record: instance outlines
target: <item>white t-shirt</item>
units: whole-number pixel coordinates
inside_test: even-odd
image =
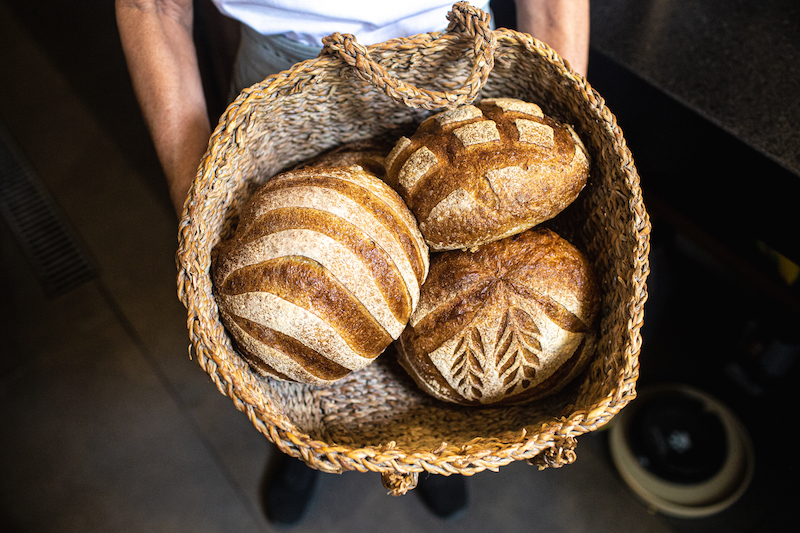
[[[446,29],[448,23],[447,16],[456,0],[427,0],[212,0],[220,11],[231,18],[241,21],[263,35],[283,34],[293,40],[316,47],[322,47],[321,38],[336,32],[353,34],[361,45],[369,45],[390,39]],[[489,13],[489,0],[479,0],[471,3]]]

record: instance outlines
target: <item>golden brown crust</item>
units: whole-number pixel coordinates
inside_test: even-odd
[[[255,195],[269,195],[272,191],[289,189],[290,187],[315,188],[332,191],[354,201],[381,224],[384,230],[391,233],[394,239],[399,242],[411,263],[415,275],[420,284],[427,273],[427,250],[417,238],[418,230],[417,224],[400,197],[392,196],[393,191],[377,180],[372,180],[368,188],[360,181],[353,182],[346,178],[350,176],[374,177],[359,167],[352,167],[348,169],[327,167],[311,167],[305,169],[282,174],[273,178],[262,187]],[[254,208],[260,204],[257,199],[249,204]],[[246,208],[245,216],[256,217],[255,213],[249,212]],[[373,187],[378,189],[377,194]]]
[[[373,242],[365,232],[354,224],[341,220],[329,213],[320,210],[295,207],[297,208],[277,208],[266,213],[253,222],[239,238],[239,245],[246,244],[258,238],[294,229],[306,229],[327,237],[339,243],[361,259],[396,318],[404,322],[411,313],[412,301],[403,280],[388,253]],[[424,269],[421,261],[414,263],[415,273]],[[226,282],[226,286],[231,283],[232,275]]]
[[[355,299],[345,286],[335,278],[330,271],[318,263],[303,257],[285,256],[241,268],[233,272],[219,288],[221,293],[231,296],[255,292],[271,293],[292,304],[316,315],[325,317],[327,322],[339,333],[358,355],[371,359],[378,356],[383,348],[393,340],[382,326],[378,323],[361,302]],[[354,324],[359,324],[359,328],[350,328]]]
[[[229,316],[229,320],[236,324],[250,337],[258,342],[269,346],[276,351],[285,354],[303,366],[308,372],[317,377],[329,381],[336,380],[348,374],[351,370],[328,359],[318,352],[309,348],[292,337],[283,334],[273,329],[265,327],[258,323],[236,316]],[[264,359],[258,358],[253,361],[262,374],[275,376],[284,379],[289,379],[267,363]]]
[[[468,105],[432,116],[422,123],[411,138],[402,137],[386,159],[386,181],[399,192],[419,221],[421,231],[433,251],[471,248],[518,233],[555,216],[574,200],[586,184],[590,167],[586,151],[573,129],[544,115],[536,105],[517,99],[484,99],[478,105]]]
[[[314,167],[345,167],[358,166],[382,179],[385,179],[385,158],[392,149],[392,145],[379,139],[371,139],[359,142],[348,143],[318,156],[302,164],[297,168]]]
[[[322,385],[368,364],[399,336],[419,299],[420,287],[428,272],[428,251],[412,216],[398,195],[375,176],[358,167],[344,168],[309,167],[278,175],[256,191],[245,208],[233,239],[219,245],[213,254],[212,275],[214,292],[223,322],[241,354],[263,375]]]
[[[399,361],[423,389],[439,399],[466,405],[518,403],[544,397],[557,391],[582,370],[594,348],[595,324],[599,309],[599,289],[588,260],[569,243],[550,230],[538,228],[484,246],[475,252],[456,250],[432,255],[429,277],[424,284],[420,302],[399,342]]]

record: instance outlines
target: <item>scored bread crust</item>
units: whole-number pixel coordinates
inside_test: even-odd
[[[398,194],[375,176],[358,166],[346,168],[311,167],[290,171],[274,177],[256,191],[245,206],[233,238],[218,245],[212,257],[213,288],[222,321],[242,356],[261,374],[304,383],[326,384],[367,365],[400,335],[419,299],[420,290],[429,268],[428,250],[414,219]]]
[[[515,404],[542,398],[558,391],[581,372],[595,348],[596,323],[599,307],[599,289],[589,261],[574,247],[550,229],[536,228],[482,247],[476,252],[458,250],[432,254],[430,274],[423,288],[421,299],[398,343],[398,357],[401,364],[423,390],[439,399],[465,405]]]
[[[433,251],[473,248],[521,232],[553,217],[574,201],[587,182],[590,164],[588,154],[581,140],[571,127],[546,116],[536,104],[510,98],[493,98],[437,114],[425,120],[411,137],[401,137],[386,159],[386,181],[398,191],[418,220],[422,234]]]

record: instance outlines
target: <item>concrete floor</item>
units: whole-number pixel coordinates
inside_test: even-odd
[[[162,176],[133,97],[118,40],[111,2],[48,3],[43,0],[1,0],[0,13],[0,120],[46,187],[96,269],[96,277],[58,296],[48,296],[6,225],[0,224],[0,501],[0,530],[7,532],[277,531],[263,516],[259,495],[263,472],[274,449],[188,356],[185,311],[176,298],[174,257],[177,221],[169,206]],[[413,492],[403,497],[389,497],[376,474],[323,475],[307,518],[291,530],[301,532],[534,531],[655,533],[684,530],[684,524],[649,513],[619,479],[607,455],[605,433],[579,438],[577,463],[558,470],[539,471],[523,462],[467,478],[471,501],[466,514],[447,522],[431,515]]]

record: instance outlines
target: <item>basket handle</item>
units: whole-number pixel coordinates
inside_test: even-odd
[[[496,38],[489,24],[490,16],[485,12],[463,1],[455,4],[447,17],[449,21],[447,32],[466,34],[474,38],[475,63],[469,76],[460,88],[450,92],[434,91],[415,87],[389,75],[382,66],[370,58],[367,48],[357,43],[354,35],[335,33],[322,39],[323,53],[336,54],[354,68],[359,77],[380,89],[392,99],[409,107],[433,110],[444,108],[453,108],[473,101],[486,81],[494,65],[494,53],[497,43]]]

